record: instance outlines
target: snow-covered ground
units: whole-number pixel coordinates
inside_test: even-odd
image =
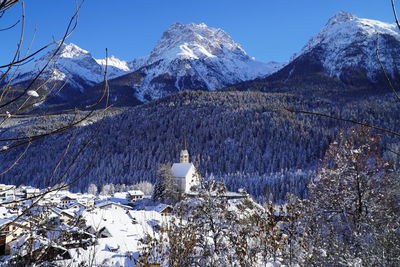
[[[120,208],[110,210],[95,209],[84,213],[83,217],[86,221],[88,226],[99,232],[103,233],[104,237],[100,236],[96,241],[96,245],[85,249],[81,248],[68,250],[73,259],[63,262],[74,266],[84,262],[87,264],[91,263],[94,266],[134,266],[134,259],[138,257],[141,246],[139,240],[147,234],[152,236],[155,235],[154,228],[157,225],[162,225],[168,223],[168,218],[154,211],[137,211],[131,210],[127,211]]]

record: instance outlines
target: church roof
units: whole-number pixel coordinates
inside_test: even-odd
[[[174,177],[186,177],[187,174],[192,167],[194,168],[194,165],[191,163],[174,163],[172,166],[171,171]]]

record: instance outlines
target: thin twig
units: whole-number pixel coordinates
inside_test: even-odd
[[[400,102],[400,97],[397,92],[390,79],[388,74],[387,73],[382,61],[380,60],[379,51],[379,39],[380,35],[378,34],[377,38],[376,51],[376,57],[380,65],[380,67],[382,71],[384,74],[386,80],[389,85],[389,86],[396,97]]]
[[[11,29],[17,25],[20,21],[19,19],[17,22],[16,22],[12,25],[8,27],[0,29],[0,31],[6,31]]]
[[[391,0],[392,8],[396,24],[400,31],[400,25],[397,14],[395,6],[395,1],[393,0]]]
[[[39,78],[58,54],[58,53],[63,45],[64,45],[64,41],[70,36],[75,29],[77,25],[78,21],[78,13],[80,10],[85,0],[83,0],[72,17],[71,18],[64,34],[57,47],[49,59],[41,69],[35,76],[34,78],[25,89],[23,92],[13,99],[1,105],[0,104],[0,108],[6,107],[7,106],[16,101],[26,94],[27,91],[31,89],[31,88],[34,84]]]
[[[349,119],[346,119],[330,115],[322,113],[315,112],[309,111],[299,110],[295,110],[287,108],[283,108],[287,111],[293,113],[303,114],[321,116],[319,117],[324,117],[340,121],[348,122],[353,124],[360,125],[374,129],[384,132],[392,134],[396,136],[400,136],[400,134],[399,132],[384,128],[368,124],[368,123],[358,121]]]
[[[29,147],[30,147],[31,143],[28,143],[28,144],[25,149],[15,161],[6,169],[0,173],[0,176],[4,175],[6,173],[12,169],[17,163],[18,165],[18,163],[27,152]]]

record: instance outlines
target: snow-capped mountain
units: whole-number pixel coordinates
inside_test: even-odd
[[[123,75],[137,68],[134,64],[133,62],[124,61],[119,59],[114,56],[112,56],[107,58],[101,59],[96,59],[96,62],[104,68],[107,64],[107,77],[110,79]]]
[[[45,79],[49,77],[51,81],[61,81],[67,84],[67,88],[57,95],[65,99],[73,97],[77,101],[77,95],[84,92],[86,98],[90,98],[91,91],[95,95],[100,89],[99,83],[103,81],[104,66],[107,62],[107,76],[111,85],[113,98],[119,100],[123,98],[143,102],[158,98],[178,91],[189,90],[216,90],[240,82],[266,76],[282,68],[284,64],[275,62],[265,63],[259,62],[247,55],[243,48],[221,29],[209,27],[204,24],[187,24],[175,23],[168,28],[161,37],[156,46],[148,56],[135,59],[129,62],[121,60],[113,56],[106,59],[96,59],[87,51],[73,44],[63,44],[55,60],[40,78]],[[19,84],[31,80],[48,61],[54,53],[54,49],[28,65],[21,68],[12,83]]]
[[[49,78],[53,81],[62,81],[68,84],[69,87],[78,88],[82,93],[85,88],[95,85],[103,80],[103,68],[106,61],[105,59],[99,60],[94,59],[92,55],[87,51],[71,43],[69,44],[63,44],[54,59],[49,65],[45,72],[41,77],[43,80]],[[55,52],[55,49],[47,53],[26,66],[23,66],[18,72],[18,74],[13,81],[14,84],[24,82],[33,78],[44,67]],[[108,61],[108,77],[113,78],[124,74],[130,70],[128,63],[120,60],[114,57],[110,57]]]
[[[395,24],[390,24],[374,20],[359,18],[349,13],[344,12],[340,12],[333,16],[317,35],[310,39],[300,52],[292,57],[290,63],[282,71],[286,72],[289,76],[310,71],[320,71],[331,77],[337,78],[346,83],[352,84],[356,80],[367,80],[373,83],[377,83],[383,78],[383,73],[376,52],[378,48],[379,59],[385,67],[385,70],[393,79],[399,74],[397,66],[400,66],[400,32]]]
[[[188,90],[216,90],[235,83],[260,77],[270,74],[281,68],[283,64],[274,62],[268,63],[259,62],[248,56],[241,46],[233,40],[227,33],[220,29],[209,27],[203,23],[199,24],[187,24],[175,23],[168,28],[148,57],[135,61],[135,66],[141,74],[142,78],[138,83],[133,84],[135,96],[142,101],[155,99],[177,91]],[[116,79],[127,79],[127,76]]]

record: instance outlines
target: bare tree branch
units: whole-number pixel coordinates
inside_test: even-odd
[[[11,25],[11,26],[4,28],[0,29],[0,31],[6,31],[11,29],[17,25],[20,21],[19,19],[18,21]]]
[[[381,60],[379,54],[379,39],[380,35],[378,34],[377,38],[376,51],[376,57],[380,65],[380,67],[382,71],[389,86],[396,97],[400,102],[400,97],[391,81],[391,80],[388,74],[387,73],[382,61]]]
[[[308,111],[300,110],[296,110],[288,108],[283,108],[287,111],[293,113],[303,114],[321,116],[319,117],[324,117],[332,119],[339,121],[348,122],[354,124],[363,126],[378,130],[384,132],[392,134],[396,136],[400,136],[400,132],[395,131],[388,129],[372,125],[369,124],[365,122],[361,122],[356,120],[346,119],[326,114],[317,112]]]
[[[396,24],[400,31],[400,25],[397,14],[395,6],[395,1],[393,0],[391,0],[392,8]]]
[[[41,69],[35,76],[34,78],[25,89],[23,92],[16,97],[10,100],[5,103],[0,105],[0,109],[1,108],[5,107],[13,103],[25,95],[30,88],[31,90],[31,88],[44,72],[52,61],[54,60],[61,48],[64,44],[64,42],[74,31],[78,23],[78,14],[85,0],[82,0],[81,4],[77,7],[77,9],[74,14],[70,19],[69,23],[64,34],[62,38],[58,43],[58,45],[54,52],[52,54],[49,59]],[[19,63],[18,61],[14,63]]]

